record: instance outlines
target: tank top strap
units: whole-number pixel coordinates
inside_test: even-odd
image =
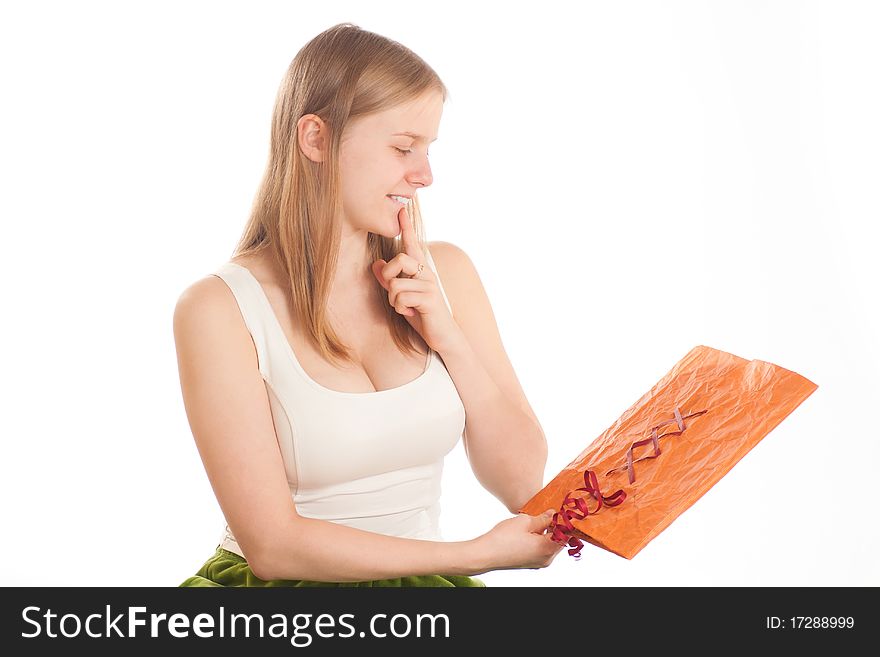
[[[426,244],[424,250],[426,254],[428,262],[434,273],[442,295],[451,314],[454,318],[454,314],[452,310],[451,305],[446,294],[438,273],[433,259]]]
[[[264,377],[268,378],[271,360],[269,356],[270,344],[273,336],[271,318],[266,312],[271,312],[271,307],[267,308],[268,303],[258,281],[243,267],[234,263],[228,262],[218,267],[211,274],[222,279],[233,293],[246,326],[253,340],[258,358],[259,370]]]

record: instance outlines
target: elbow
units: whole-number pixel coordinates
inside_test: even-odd
[[[261,551],[256,553],[252,559],[249,557],[247,558],[248,564],[254,576],[263,581],[269,581],[282,578],[278,575],[277,561],[267,551]]]
[[[254,576],[263,581],[268,581],[276,578],[275,572],[274,561],[269,551],[269,545],[265,544],[244,546],[240,540],[239,546],[244,555],[247,564]]]
[[[510,512],[515,515],[519,513],[522,508],[543,488],[539,480],[536,485],[531,485],[510,496],[505,500],[505,504]]]
[[[507,507],[511,514],[516,515],[522,512],[521,510],[533,496],[532,494],[527,496],[522,496],[521,498],[517,498],[517,502],[513,504],[508,504]]]
[[[268,581],[275,579],[267,565],[266,561],[262,558],[247,558],[248,566],[256,578],[263,581]]]
[[[296,557],[300,546],[296,534],[303,535],[304,531],[292,529],[294,525],[302,522],[302,518],[297,516],[285,523],[280,523],[281,527],[276,527],[272,530],[265,531],[257,541],[255,545],[251,545],[249,551],[242,547],[251,570],[258,579],[265,581],[280,579],[314,579],[302,573],[289,571],[290,563],[302,565],[305,560]]]
[[[518,514],[523,507],[537,494],[543,489],[543,466],[541,471],[533,474],[525,480],[526,483],[516,491],[512,493],[504,500],[505,504],[512,514]]]

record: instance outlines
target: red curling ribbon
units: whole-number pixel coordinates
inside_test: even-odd
[[[569,545],[568,554],[578,559],[584,545],[583,541],[574,535],[575,529],[570,519],[581,520],[599,511],[603,505],[610,506],[615,506],[623,502],[627,494],[621,489],[609,496],[602,495],[595,472],[587,469],[584,473],[584,487],[576,489],[567,494],[559,512],[555,512],[548,528],[552,531],[551,540],[561,545]],[[597,501],[596,508],[591,511],[583,497],[572,498],[572,494],[579,491],[585,491]]]
[[[572,519],[583,520],[589,515],[598,512],[602,506],[617,506],[626,499],[626,493],[621,489],[609,496],[602,496],[598,483],[598,479],[594,471],[587,469],[584,473],[584,487],[575,489],[567,494],[559,511],[554,513],[549,528],[552,532],[551,540],[563,546],[567,544],[570,548],[567,553],[578,561],[584,542],[575,535],[576,530],[571,521]],[[681,414],[679,407],[674,408],[674,418],[661,423],[652,428],[650,437],[633,443],[628,450],[625,465],[607,471],[607,475],[623,468],[627,468],[630,485],[635,481],[634,463],[649,458],[655,458],[661,454],[659,439],[671,435],[680,435],[686,428],[684,420],[705,414],[708,409],[686,415]],[[571,497],[577,491],[585,491],[597,501],[596,508],[590,511],[583,497]],[[652,443],[654,453],[633,459],[634,449]],[[675,422],[679,430],[658,435],[658,429]]]
[[[661,452],[659,445],[659,439],[667,436],[680,435],[686,428],[684,420],[690,418],[699,416],[708,412],[708,409],[682,416],[678,407],[674,407],[674,419],[668,420],[657,425],[651,429],[651,435],[649,438],[634,442],[628,450],[625,465],[610,470],[606,472],[606,476],[621,469],[626,468],[628,472],[629,480],[630,485],[635,482],[635,475],[633,464],[639,461],[659,456]],[[653,453],[645,455],[637,459],[633,459],[633,451],[637,448],[649,443],[653,444]],[[670,431],[658,436],[657,430],[671,423],[676,423],[679,429],[678,431]]]

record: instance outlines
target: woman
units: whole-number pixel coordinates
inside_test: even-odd
[[[492,569],[547,567],[561,548],[544,533],[551,517],[518,514],[471,541],[444,542],[439,530],[439,496],[443,459],[462,437],[477,479],[513,513],[541,488],[547,451],[545,438],[502,347],[489,304],[472,263],[463,250],[445,242],[424,243],[416,192],[433,182],[427,148],[436,135],[447,89],[426,62],[400,44],[349,24],[339,24],[312,39],[294,58],[278,93],[272,120],[270,158],[246,228],[232,259],[184,291],[174,311],[174,331],[184,403],[194,438],[227,524],[215,554],[180,586],[486,586],[475,575]],[[440,283],[441,271],[451,296]]]

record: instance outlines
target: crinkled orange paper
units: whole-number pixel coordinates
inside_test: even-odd
[[[768,362],[746,359],[705,346],[697,346],[551,481],[519,510],[535,516],[550,508],[558,509],[551,525],[557,540],[578,548],[569,552],[577,557],[584,540],[630,560],[726,474],[740,459],[818,388],[816,384],[798,374]]]

